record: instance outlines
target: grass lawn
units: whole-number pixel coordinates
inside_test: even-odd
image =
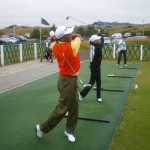
[[[136,76],[134,83],[138,83],[138,89],[135,90],[133,87],[129,95],[128,100],[125,106],[123,114],[120,120],[115,133],[114,136],[112,143],[110,147],[110,150],[149,150],[150,148],[150,93],[150,63],[149,61],[145,61],[141,62],[135,62],[141,65]]]

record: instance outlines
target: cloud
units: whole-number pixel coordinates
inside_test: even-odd
[[[1,25],[0,23],[0,28],[6,27],[13,24],[14,19],[18,20],[21,24],[29,24],[33,26],[36,25],[40,25],[40,21],[41,17],[45,18],[51,25],[56,23],[56,26],[63,25],[68,25],[72,26],[77,25],[81,25],[81,23],[71,19],[67,21],[66,18],[67,16],[71,16],[80,20],[88,24],[92,23],[99,20],[100,21],[105,21],[112,22],[116,21],[120,22],[141,23],[143,19],[146,23],[150,23],[149,11],[150,1],[148,0],[139,1],[135,0],[104,0],[84,0],[80,1],[80,0],[73,1],[67,0],[63,1],[59,0],[52,1],[48,0],[24,0],[26,1],[20,0],[6,0],[1,3],[0,8],[2,15],[0,15]]]

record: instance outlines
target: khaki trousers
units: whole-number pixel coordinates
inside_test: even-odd
[[[58,89],[60,93],[59,100],[59,102],[55,109],[49,117],[45,123],[41,124],[41,129],[44,133],[48,133],[50,131],[62,120],[68,110],[68,114],[66,126],[66,131],[69,133],[74,133],[74,132],[76,128],[78,116],[78,105],[77,88],[77,77],[75,76],[65,76],[59,75],[58,82]]]

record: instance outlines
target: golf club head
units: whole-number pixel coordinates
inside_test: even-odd
[[[67,16],[69,17],[66,17],[66,21],[67,20],[71,17]]]

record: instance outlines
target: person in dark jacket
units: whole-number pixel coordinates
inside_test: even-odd
[[[84,86],[84,89],[79,92],[78,93],[79,99],[81,102],[83,97],[84,98],[89,92],[93,86],[96,81],[96,99],[99,103],[100,102],[102,101],[101,94],[101,68],[102,54],[102,50],[101,46],[102,48],[101,39],[100,41],[101,37],[102,36],[92,35],[90,39],[90,57],[91,61],[90,62],[90,67],[89,65],[91,73],[90,80],[87,85],[86,83]]]

